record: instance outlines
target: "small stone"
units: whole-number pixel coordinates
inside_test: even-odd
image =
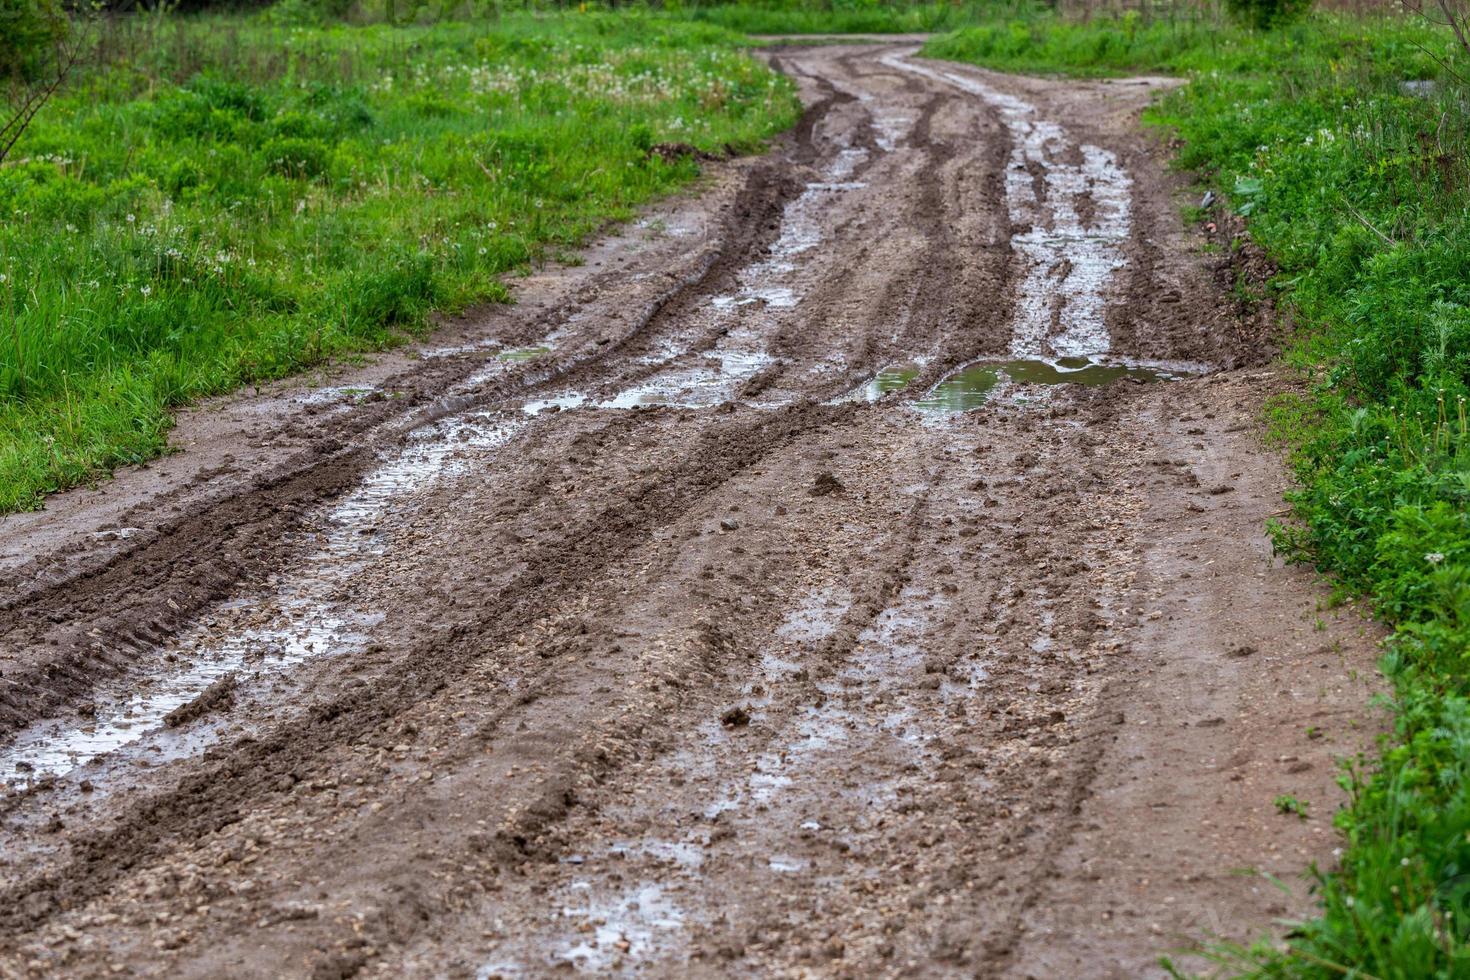
[[[836,493],[842,493],[845,489],[844,485],[830,472],[822,472],[816,476],[812,487],[809,491],[809,495],[816,497],[824,496]]]
[[[720,718],[722,725],[732,728],[747,726],[751,720],[748,708],[743,706],[734,706],[725,711]]]

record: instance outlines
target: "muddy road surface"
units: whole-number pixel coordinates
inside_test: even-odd
[[[542,270],[517,284],[518,304],[444,326],[430,346],[343,374],[328,386],[245,394],[189,413],[177,432],[186,452],[0,525],[0,973],[6,976],[531,977],[563,972],[665,976],[1148,976],[1161,952],[1258,935],[1310,906],[1300,872],[1332,861],[1333,760],[1365,742],[1374,633],[1348,610],[1329,611],[1313,577],[1275,562],[1261,527],[1281,507],[1282,471],[1256,431],[1261,399],[1281,385],[1254,325],[1237,317],[1178,212],[1173,186],[1135,120],[1162,80],[1079,83],[1018,79],[916,58],[913,43],[772,49],[772,61],[799,81],[808,112],[767,157],[710,166],[704,186],[592,247],[579,266]],[[1284,792],[1310,803],[1307,820],[1275,811]]]

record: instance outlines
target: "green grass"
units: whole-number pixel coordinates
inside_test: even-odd
[[[574,245],[597,228],[697,175],[693,162],[666,163],[644,151],[656,141],[685,141],[707,149],[751,149],[792,122],[798,109],[791,85],[736,50],[737,37],[716,27],[642,15],[569,14],[411,28],[295,27],[236,17],[125,21],[106,32],[100,63],[38,118],[0,174],[0,512],[37,506],[47,494],[163,452],[172,409],[199,397],[286,374],[340,353],[380,348],[424,330],[429,314],[507,298],[504,276],[553,250]]]
[[[1447,36],[1409,19],[1362,20],[1322,15],[1272,31],[1255,31],[1210,18],[1185,16],[1146,20],[1132,12],[1116,18],[1100,18],[1085,23],[1064,21],[1033,12],[970,25],[930,40],[923,53],[931,57],[967,61],[1004,71],[1084,77],[1115,76],[1155,72],[1188,76],[1224,73],[1234,83],[1270,81],[1278,64],[1292,68],[1293,74],[1274,94],[1293,99],[1309,74],[1315,82],[1320,72],[1354,72],[1370,58],[1390,58],[1377,77],[1383,78],[1396,69],[1410,71],[1416,78],[1439,73],[1431,56],[1417,46],[1428,43],[1437,54],[1447,53]]]
[[[1240,971],[1266,977],[1470,977],[1470,431],[1465,408],[1470,391],[1470,107],[1463,84],[1440,66],[1443,60],[1465,76],[1467,66],[1446,32],[1413,19],[1362,21],[1320,16],[1267,36],[1212,24],[1113,22],[1066,24],[1042,17],[967,29],[933,42],[927,52],[1013,70],[1087,74],[1161,70],[1188,74],[1191,84],[1164,99],[1150,117],[1183,140],[1177,163],[1194,171],[1249,219],[1251,235],[1280,267],[1274,289],[1301,329],[1284,356],[1305,377],[1307,394],[1276,399],[1271,418],[1295,465],[1294,519],[1274,529],[1279,550],[1335,575],[1341,587],[1372,596],[1378,614],[1395,629],[1382,665],[1392,685],[1394,727],[1377,761],[1359,763],[1343,776],[1350,802],[1335,818],[1347,844],[1340,870],[1318,878],[1322,915],[1294,930],[1282,951],[1264,944],[1232,961]],[[1403,81],[1433,80],[1429,93],[1406,91]]]
[[[958,2],[903,2],[899,0],[832,0],[825,2],[810,0],[757,0],[745,3],[666,5],[666,9],[690,20],[708,23],[751,34],[927,33],[950,30],[1016,7],[1016,0],[962,0]]]

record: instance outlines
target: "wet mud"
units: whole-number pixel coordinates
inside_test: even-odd
[[[1015,78],[917,58],[910,40],[771,49],[771,62],[797,80],[808,109],[793,133],[760,159],[708,163],[704,184],[588,248],[579,266],[540,268],[516,285],[517,303],[445,323],[430,344],[335,376],[223,400],[182,419],[179,455],[0,526],[0,976],[538,977],[554,974],[682,976],[1151,976],[1161,952],[1257,935],[1309,907],[1301,871],[1332,862],[1335,759],[1370,742],[1375,629],[1349,607],[1324,613],[1319,583],[1274,559],[1261,531],[1286,482],[1254,431],[1262,399],[1282,387],[1258,330],[1238,330],[1176,209],[1175,186],[1135,119],[1163,80],[1084,83]],[[1283,819],[1270,802],[1285,791],[1311,802],[1311,820]]]

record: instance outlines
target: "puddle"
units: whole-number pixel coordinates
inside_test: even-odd
[[[507,349],[499,351],[480,368],[469,376],[457,387],[461,390],[471,389],[501,374],[511,366],[531,361],[554,350],[551,345],[534,345],[524,347]]]
[[[671,940],[685,929],[687,913],[669,896],[663,884],[641,881],[611,897],[594,895],[592,882],[576,881],[569,886],[567,899],[560,909],[552,935],[525,937],[540,956],[501,956],[482,963],[475,973],[476,980],[537,976],[569,970],[602,976],[625,975],[630,971],[630,962],[653,955],[661,943]],[[582,937],[565,946],[567,931]]]
[[[498,346],[498,342],[489,338],[461,344],[424,349],[420,353],[420,357],[429,360],[467,354],[481,353],[492,350]]]
[[[642,841],[621,841],[610,846],[608,850],[610,854],[622,856],[644,856],[658,861],[671,863],[681,868],[691,870],[697,869],[704,863],[704,849],[700,844],[689,842],[678,842],[654,839]]]
[[[356,534],[364,527],[374,527],[394,497],[426,486],[438,479],[461,472],[474,452],[493,450],[507,442],[525,426],[526,422],[501,417],[491,413],[479,412],[447,418],[411,433],[404,449],[372,471],[359,487],[333,508],[328,517],[329,522],[347,527],[351,534]],[[334,534],[326,556],[319,556],[316,561],[337,558]]]
[[[893,152],[898,145],[909,137],[915,119],[913,115],[888,111],[879,111],[874,114],[875,142],[884,152]]]
[[[905,389],[921,371],[920,366],[916,364],[886,366],[867,382],[847,394],[835,400],[833,404],[860,402],[875,403],[885,395]]]
[[[743,291],[739,296],[731,295],[716,297],[711,301],[715,309],[723,311],[731,310],[737,307],[760,303],[777,308],[793,308],[798,305],[798,298],[792,289],[784,287],[774,287],[770,288],[754,288]]]
[[[591,408],[602,410],[626,410],[658,406],[685,409],[711,408],[732,400],[741,386],[775,361],[763,351],[735,348],[717,349],[693,357],[690,364],[665,368],[646,381],[624,390],[604,401],[594,402],[581,392],[565,392],[526,402],[522,407],[522,412],[533,416],[551,409],[564,410]]]
[[[656,405],[692,409],[713,407],[732,399],[740,386],[775,361],[765,352],[739,349],[716,350],[701,358],[699,365],[667,371],[649,381],[621,392],[597,407],[608,409],[629,409]]]
[[[550,409],[561,410],[568,410],[581,407],[588,402],[587,396],[577,393],[567,393],[529,401],[522,406],[523,412],[533,416]]]
[[[93,532],[90,536],[94,539],[101,541],[108,541],[125,540],[130,537],[141,532],[142,528],[134,527],[118,527],[112,529]]]
[[[1021,360],[1002,362],[979,362],[964,366],[943,379],[921,398],[914,401],[913,406],[921,411],[946,414],[971,410],[985,404],[995,389],[1007,383],[1033,385],[1080,385],[1098,387],[1125,380],[1143,383],[1177,380],[1186,373],[1162,366],[1121,363],[1115,364],[1095,362],[1085,358],[1062,358],[1055,361]]]
[[[489,352],[500,346],[499,341],[489,338],[467,343],[428,349],[421,352],[421,358],[432,359],[459,355]],[[529,346],[496,351],[495,359],[507,362],[519,362],[533,359],[552,350],[551,346]]]
[[[867,161],[870,155],[865,148],[848,146],[839,151],[829,170],[829,175],[834,182],[843,182],[855,172],[857,168]]]
[[[359,403],[377,390],[370,386],[328,386],[294,396],[291,400],[302,405],[324,405],[343,402]]]
[[[551,346],[529,346],[504,350],[497,353],[496,358],[501,361],[518,363],[532,360],[552,351]]]
[[[866,187],[862,182],[846,180],[867,155],[865,150],[853,149],[838,154],[821,180],[808,183],[802,193],[784,207],[779,235],[769,248],[767,257],[740,270],[733,293],[712,298],[708,310],[712,316],[733,321],[715,348],[700,355],[683,350],[666,350],[659,373],[597,405],[601,409],[625,409],[654,406],[695,409],[714,407],[734,399],[741,385],[775,362],[764,346],[773,331],[768,323],[751,322],[757,318],[777,316],[800,305],[805,294],[799,282],[792,282],[792,274],[798,271],[797,257],[818,247],[823,242],[821,218],[833,197]]]
[[[777,638],[789,643],[813,646],[827,639],[836,631],[852,602],[851,592],[844,587],[827,587],[808,594],[785,617],[774,633]]]
[[[922,675],[926,636],[945,601],[910,585],[860,634],[851,656],[835,675],[815,682],[827,699],[821,705],[804,707],[772,750],[760,753],[747,777],[729,785],[703,809],[707,820],[729,811],[778,806],[793,787],[810,781],[806,774],[821,770],[820,759],[839,755],[855,760],[868,751],[889,751],[896,746],[903,753],[922,754],[929,736],[916,728],[914,710],[902,703],[916,675]],[[851,597],[831,589],[814,593],[788,615],[776,632],[777,639],[809,647],[831,635],[849,606]],[[848,698],[860,692],[865,697],[881,695],[895,699],[891,710],[859,712],[848,709]],[[896,782],[868,781],[853,792],[870,801],[886,799],[896,793]],[[783,665],[789,662],[767,651],[762,660]],[[773,871],[798,871],[802,866],[773,867]]]
[[[705,222],[699,217],[681,213],[673,215],[640,218],[634,226],[645,232],[647,238],[656,238],[662,236],[681,238],[691,237],[701,232]]]
[[[569,905],[562,910],[562,917],[592,926],[591,932],[556,958],[584,970],[607,976],[624,957],[635,958],[650,955],[658,941],[666,935],[684,929],[685,912],[667,895],[663,886],[650,882],[643,882],[610,900],[590,896],[584,905]],[[580,882],[572,886],[575,890],[590,891],[588,883]]]

